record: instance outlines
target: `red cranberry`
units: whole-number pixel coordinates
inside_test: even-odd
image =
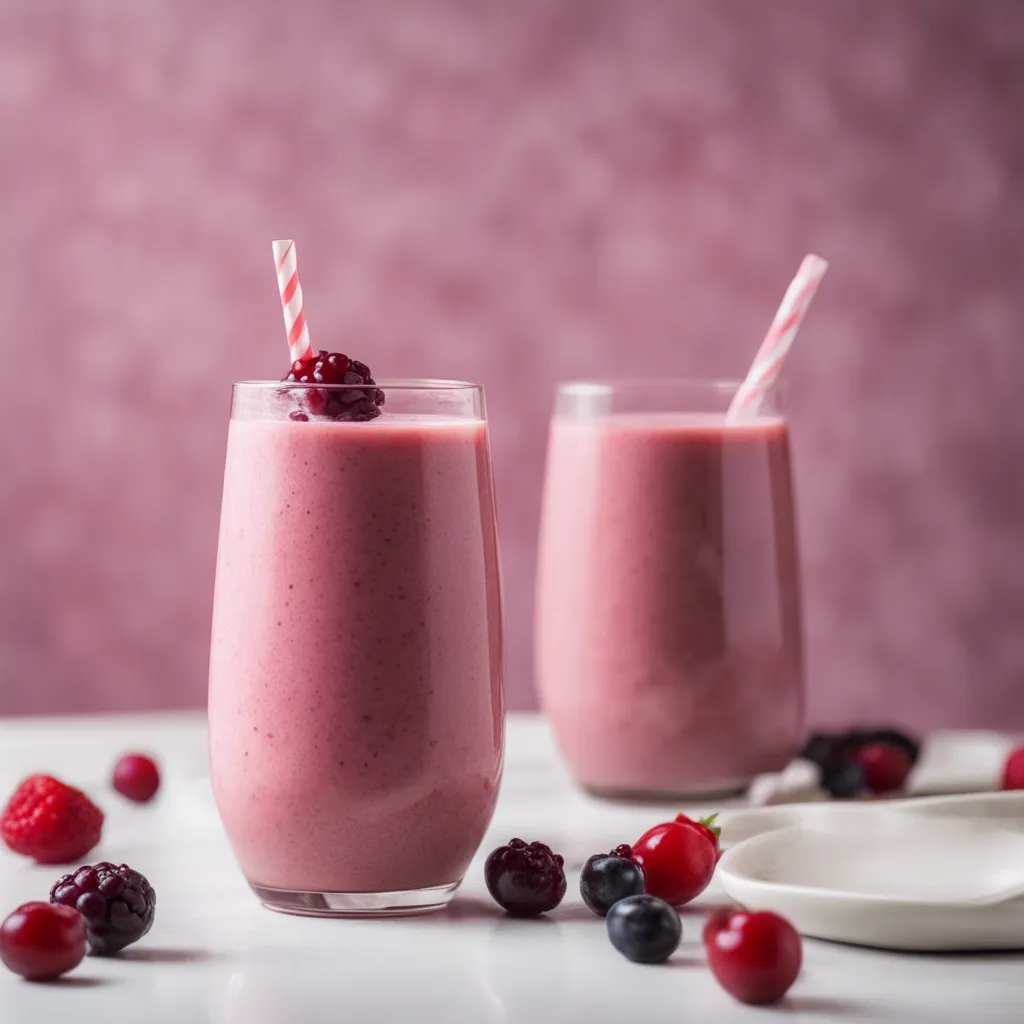
[[[802,943],[798,932],[787,920],[772,912],[752,912],[741,910],[719,910],[708,918],[703,935],[709,966],[715,978],[724,989],[741,1002],[756,1005],[774,1003],[782,998],[798,976],[802,962]]]
[[[77,966],[86,954],[86,920],[74,909],[42,902],[30,902],[21,906],[8,916],[0,926],[0,957],[10,970],[31,981],[53,980]]]
[[[921,748],[920,742],[902,729],[892,727],[871,729],[864,738],[864,743],[884,742],[902,749],[910,759],[912,766],[916,764],[920,758]]]
[[[894,745],[884,742],[870,742],[861,747],[855,754],[855,760],[863,770],[865,782],[869,791],[876,794],[888,793],[901,789],[905,783],[912,767],[911,760],[906,751]]]
[[[160,777],[157,765],[151,758],[140,754],[129,754],[121,757],[114,768],[113,777],[113,786],[121,794],[131,800],[138,802],[148,802],[156,793],[160,784]]]

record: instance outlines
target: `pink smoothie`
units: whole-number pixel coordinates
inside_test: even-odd
[[[689,793],[740,788],[757,773],[782,768],[795,751],[802,725],[803,689],[799,578],[787,427],[782,419],[761,419],[747,425],[727,425],[721,414],[614,414],[587,420],[556,417],[552,424],[543,512],[538,590],[536,659],[539,689],[562,750],[579,782],[603,793]]]
[[[356,892],[415,889],[460,881],[491,820],[499,783],[503,745],[501,630],[498,558],[487,435],[484,421],[386,414],[368,423],[233,419],[228,442],[215,600],[209,699],[212,780],[220,814],[241,867],[251,883],[281,889]]]

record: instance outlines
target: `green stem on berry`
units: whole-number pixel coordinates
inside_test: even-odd
[[[717,812],[705,818],[698,819],[698,823],[709,829],[717,838],[721,836],[721,827],[714,824],[714,823],[718,816],[718,812]]]

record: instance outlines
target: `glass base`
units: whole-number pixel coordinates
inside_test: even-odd
[[[584,785],[584,790],[590,795],[604,800],[648,803],[722,800],[744,795],[748,789],[751,780],[736,780],[709,784],[705,787],[697,786],[668,790],[654,790],[607,788]]]
[[[312,891],[280,889],[250,883],[251,888],[266,908],[279,912],[302,916],[344,918],[388,917],[421,914],[442,909],[451,901],[461,882],[457,881],[445,885],[404,891],[358,892]]]

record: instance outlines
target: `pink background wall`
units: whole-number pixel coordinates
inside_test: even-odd
[[[529,704],[531,591],[546,415],[555,379],[579,375],[741,373],[802,253],[812,248],[834,265],[789,368],[805,558],[812,717],[828,721],[859,715],[901,717],[920,727],[951,723],[1024,726],[1024,23],[1021,2],[536,0],[394,3],[170,0],[6,0],[0,7],[0,297],[5,372],[0,377],[0,712],[180,706],[203,702],[216,525],[229,384],[237,376],[280,376],[285,355],[268,240],[296,236],[314,341],[363,356],[380,374],[479,378],[489,388],[507,584],[512,705]]]

